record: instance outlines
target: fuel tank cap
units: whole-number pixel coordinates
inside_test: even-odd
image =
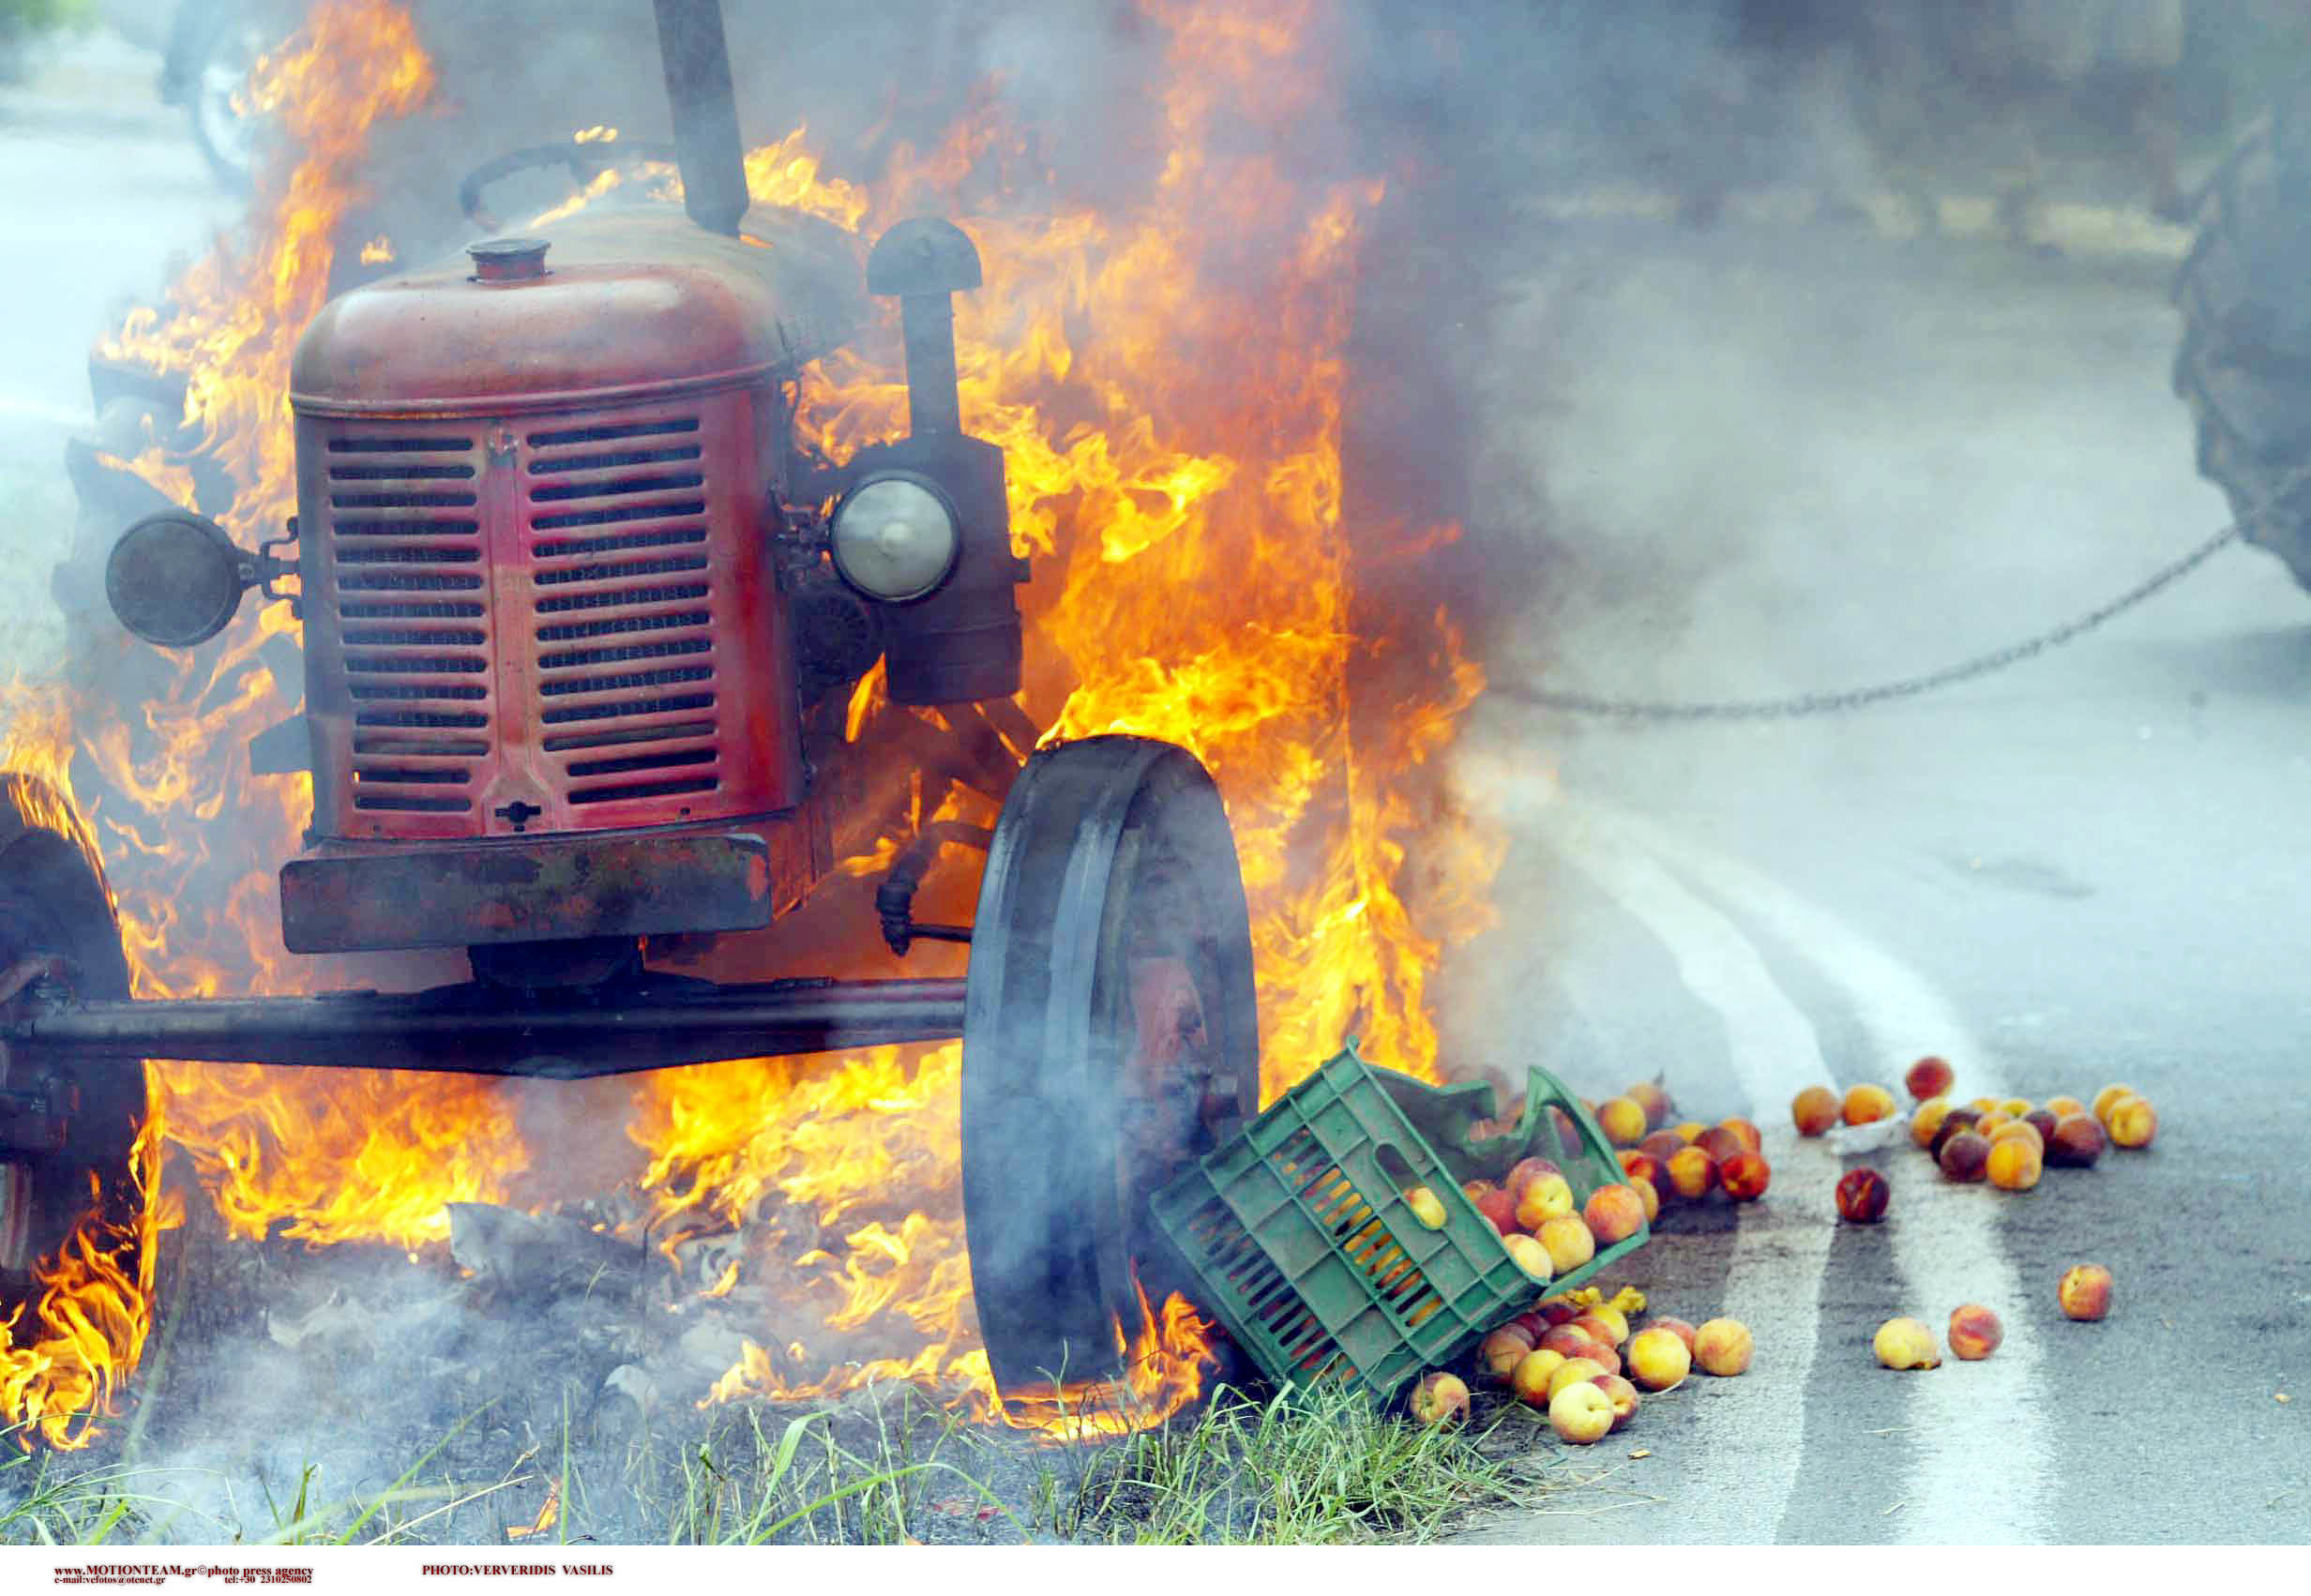
[[[547,275],[545,257],[550,245],[546,239],[513,237],[482,241],[468,246],[468,252],[476,267],[474,280],[484,282],[509,281],[538,279]]]

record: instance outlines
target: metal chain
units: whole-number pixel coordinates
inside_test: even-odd
[[[2077,638],[2138,605],[2196,569],[2268,515],[2296,489],[2311,479],[2311,464],[2288,477],[2262,504],[2133,588],[2085,614],[2028,639],[1933,671],[1860,688],[1757,700],[1666,701],[1616,698],[1558,691],[1497,682],[1488,691],[1516,700],[1576,715],[1656,722],[1780,719],[1850,711],[1927,693],[1998,671]]]

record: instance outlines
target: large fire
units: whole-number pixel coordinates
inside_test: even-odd
[[[1022,593],[1031,640],[1023,707],[1049,740],[1122,730],[1182,743],[1212,768],[1227,798],[1253,911],[1267,1098],[1357,1033],[1368,1058],[1428,1075],[1436,1050],[1424,986],[1445,940],[1478,927],[1491,847],[1423,820],[1423,848],[1455,860],[1459,896],[1418,913],[1397,894],[1425,771],[1483,685],[1442,616],[1399,617],[1453,660],[1425,700],[1391,705],[1382,745],[1349,741],[1351,673],[1393,639],[1358,630],[1340,491],[1344,362],[1360,223],[1381,195],[1369,181],[1295,185],[1269,151],[1326,91],[1321,21],[1311,5],[1142,0],[1165,48],[1159,106],[1169,146],[1152,187],[1097,210],[1007,197],[999,177],[1018,156],[996,98],[938,144],[858,183],[825,175],[799,128],[748,159],[756,202],[801,206],[870,236],[909,213],[953,214],[977,240],[989,280],[957,304],[964,423],[1006,450],[1014,526],[1038,574]],[[828,1393],[879,1378],[933,1383],[982,1413],[997,1411],[972,1311],[957,1161],[959,1045],[674,1069],[635,1078],[631,1122],[651,1238],[672,1252],[702,1235],[740,1240],[702,1294],[750,1287],[768,1318],[705,1401]],[[295,507],[286,369],[295,338],[325,299],[340,249],[386,259],[384,242],[338,237],[373,121],[418,108],[432,76],[406,16],[387,0],[321,0],[303,32],[261,66],[252,92],[297,149],[249,246],[219,248],[174,288],[168,313],[138,312],[106,353],[187,380],[186,434],[154,441],[132,469],[183,503],[219,467],[233,489],[223,522],[250,546]],[[262,662],[265,640],[295,624],[278,603],[194,655],[132,730],[109,701],[71,706],[68,743],[94,774],[85,807],[109,859],[141,996],[310,989],[330,982],[280,953],[272,879],[308,818],[307,780],[252,775],[243,748],[293,704]],[[153,1062],[154,1111],[234,1235],[439,1245],[448,1201],[506,1201],[533,1156],[502,1091],[480,1079]],[[55,1445],[78,1444],[136,1360],[149,1318],[150,1278],[99,1283],[85,1247],[56,1263],[50,1301],[130,1305],[59,1317],[56,1336],[0,1341],[0,1421],[32,1417]],[[1132,1371],[1125,1392],[1067,1392],[1011,1423],[1065,1433],[1167,1414],[1200,1393],[1209,1328],[1176,1297],[1116,1332]],[[899,429],[905,407],[898,369],[848,352],[815,368],[802,397],[805,437],[833,459]],[[851,705],[854,741],[893,715],[870,675]],[[992,805],[958,788],[934,817],[991,824]],[[227,839],[209,822],[227,812],[249,821]]]

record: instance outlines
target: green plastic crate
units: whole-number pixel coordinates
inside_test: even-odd
[[[1593,1119],[1554,1077],[1534,1067],[1524,1116],[1516,1131],[1478,1141],[1468,1135],[1472,1123],[1495,1114],[1495,1092],[1484,1082],[1440,1089],[1365,1062],[1350,1045],[1238,1134],[1157,1192],[1152,1208],[1159,1227],[1201,1285],[1197,1297],[1269,1378],[1280,1383],[1326,1377],[1358,1380],[1380,1401],[1423,1371],[1451,1363],[1485,1334],[1548,1294],[1574,1288],[1644,1244],[1648,1229],[1601,1250],[1591,1262],[1543,1286],[1509,1257],[1497,1232],[1459,1188],[1465,1179],[1500,1177],[1521,1156],[1546,1156],[1560,1164],[1579,1205],[1598,1185],[1624,1179],[1617,1158]],[[1446,1225],[1432,1231],[1412,1213],[1402,1192],[1426,1183],[1445,1205]],[[1560,1107],[1575,1125],[1575,1146],[1563,1146],[1548,1112]]]

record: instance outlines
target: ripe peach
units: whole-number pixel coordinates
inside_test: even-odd
[[[1609,1183],[1598,1187],[1591,1196],[1581,1215],[1597,1244],[1609,1246],[1637,1234],[1646,1224],[1641,1197],[1626,1184]]]
[[[1550,1384],[1555,1373],[1567,1361],[1563,1354],[1548,1349],[1536,1349],[1518,1362],[1510,1374],[1510,1384],[1518,1398],[1534,1407],[1545,1407],[1548,1397]]]
[[[1531,1236],[1518,1232],[1502,1237],[1502,1243],[1513,1260],[1533,1280],[1544,1282],[1553,1278],[1554,1270],[1550,1254],[1541,1242]]]
[[[1658,1165],[1665,1167],[1669,1159],[1687,1143],[1673,1130],[1656,1130],[1645,1137],[1635,1151],[1639,1154],[1650,1157]]]
[[[1552,1394],[1548,1408],[1551,1427],[1563,1441],[1578,1445],[1591,1445],[1603,1438],[1613,1427],[1615,1417],[1611,1396],[1601,1388],[1583,1379]]]
[[[1695,1361],[1705,1372],[1714,1376],[1731,1377],[1743,1374],[1750,1365],[1754,1348],[1752,1334],[1742,1322],[1727,1317],[1718,1317],[1703,1322],[1696,1332]]]
[[[1503,1236],[1514,1234],[1518,1229],[1514,1202],[1505,1190],[1494,1189],[1474,1199],[1474,1205]]]
[[[1987,1113],[1996,1110],[2001,1100],[1987,1096],[1982,1096],[1970,1101],[1967,1106],[1973,1108],[1979,1113]]]
[[[1914,1062],[1905,1074],[1905,1086],[1913,1100],[1922,1102],[1947,1094],[1955,1081],[1955,1071],[1947,1061],[1937,1056],[1926,1056]]]
[[[1570,1323],[1581,1311],[1579,1307],[1564,1297],[1552,1295],[1542,1300],[1534,1310],[1544,1321],[1543,1329]]]
[[[1616,1431],[1624,1426],[1635,1414],[1639,1406],[1639,1396],[1636,1387],[1626,1378],[1617,1374],[1609,1374],[1592,1382],[1608,1395],[1615,1417],[1611,1428]]]
[[[1692,1351],[1686,1341],[1669,1323],[1652,1325],[1635,1334],[1628,1343],[1626,1363],[1630,1377],[1647,1391],[1666,1391],[1681,1383],[1691,1370]]]
[[[2148,1100],[2137,1095],[2121,1099],[2112,1105],[2106,1124],[2111,1143],[2122,1149],[2137,1150],[2148,1147],[2153,1141],[2157,1128],[2157,1117],[2154,1109]]]
[[[2044,1138],[2038,1128],[2027,1120],[2010,1120],[1997,1127],[1989,1136],[1994,1147],[2001,1141],[2019,1140],[2028,1143],[2043,1156],[2045,1150]]]
[[[1507,1378],[1517,1364],[1536,1348],[1531,1338],[1521,1328],[1512,1324],[1489,1333],[1479,1345],[1478,1357],[1497,1378]]]
[[[1888,1368],[1898,1370],[1937,1368],[1941,1363],[1939,1349],[1927,1326],[1913,1317],[1896,1317],[1882,1324],[1873,1336],[1873,1348],[1880,1362]]]
[[[1955,1182],[1969,1182],[1983,1180],[1986,1171],[1991,1144],[1986,1137],[1968,1130],[1959,1132],[1944,1142],[1938,1161],[1945,1177]]]
[[[1648,1126],[1645,1112],[1640,1105],[1626,1096],[1606,1100],[1595,1112],[1599,1127],[1616,1147],[1633,1147],[1647,1134]]]
[[[1797,1093],[1791,1104],[1792,1122],[1801,1136],[1817,1137],[1824,1134],[1838,1122],[1840,1111],[1839,1098],[1829,1088],[1818,1085],[1807,1087]]]
[[[1631,1331],[1625,1314],[1609,1302],[1591,1308],[1574,1321],[1578,1326],[1584,1320],[1594,1320],[1596,1326],[1602,1327],[1603,1333],[1597,1337],[1617,1347],[1625,1342]]]
[[[1465,1383],[1453,1374],[1439,1371],[1426,1374],[1416,1385],[1410,1398],[1410,1409],[1415,1419],[1424,1424],[1437,1424],[1467,1418],[1470,1406],[1470,1393]]]
[[[1661,1162],[1646,1152],[1637,1150],[1625,1150],[1617,1154],[1624,1177],[1632,1182],[1641,1179],[1654,1183],[1657,1188],[1664,1177]]]
[[[2013,1119],[2018,1120],[2027,1116],[2034,1107],[2031,1100],[2018,1097],[2012,1097],[2000,1101],[1999,1110]]]
[[[1689,1355],[1694,1351],[1697,1334],[1695,1327],[1687,1321],[1672,1317],[1661,1317],[1654,1319],[1646,1328],[1668,1330],[1682,1340]]]
[[[1488,1181],[1478,1179],[1463,1182],[1461,1188],[1463,1195],[1474,1203],[1489,1193],[1497,1189],[1494,1183]]]
[[[1682,1148],[1668,1163],[1668,1173],[1672,1186],[1680,1197],[1689,1201],[1697,1201],[1705,1197],[1717,1180],[1717,1162],[1698,1145]]]
[[[1684,1122],[1673,1127],[1673,1134],[1679,1137],[1682,1143],[1689,1146],[1708,1127],[1699,1122]]]
[[[1771,1169],[1766,1160],[1755,1151],[1744,1149],[1723,1162],[1719,1171],[1720,1181],[1729,1197],[1738,1202],[1754,1201],[1764,1194],[1770,1184]]]
[[[2113,1282],[2110,1272],[2103,1265],[2076,1265],[2062,1275],[2058,1287],[2058,1301],[2066,1317],[2077,1320],[2100,1320],[2108,1311]]]
[[[1949,1320],[1947,1337],[1952,1354],[1962,1361],[1977,1361],[1988,1357],[2002,1341],[2002,1326],[1995,1313],[1982,1304],[1969,1303],[1953,1310]]]
[[[2082,1113],[2063,1115],[2047,1140],[2046,1162],[2053,1167],[2090,1167],[2097,1161],[2106,1145],[2106,1132],[2092,1116]]]
[[[1541,1338],[1551,1326],[1551,1321],[1537,1310],[1530,1310],[1516,1316],[1509,1323],[1509,1327],[1522,1330],[1532,1346],[1538,1347]]]
[[[1744,1118],[1736,1116],[1721,1121],[1717,1128],[1732,1132],[1749,1152],[1762,1153],[1761,1131],[1753,1122]]]
[[[1502,1189],[1507,1193],[1513,1206],[1523,1199],[1528,1186],[1533,1182],[1546,1177],[1562,1177],[1561,1167],[1547,1158],[1529,1157],[1519,1161],[1511,1167],[1502,1182]]]
[[[1673,1107],[1669,1096],[1659,1084],[1653,1082],[1637,1082],[1628,1087],[1624,1095],[1636,1102],[1645,1113],[1647,1129],[1655,1129],[1665,1123]]]
[[[1561,1174],[1548,1174],[1528,1182],[1517,1202],[1515,1216],[1519,1227],[1537,1233],[1545,1221],[1574,1212],[1574,1199],[1570,1186]]]
[[[1595,1363],[1607,1375],[1619,1375],[1623,1368],[1623,1360],[1613,1348],[1601,1341],[1592,1340],[1582,1351],[1576,1356]]]
[[[2002,1110],[1995,1108],[1982,1114],[1975,1122],[1971,1128],[1976,1134],[1987,1138],[1993,1137],[1999,1129],[2014,1122]]]
[[[1922,1149],[1928,1148],[1952,1106],[1947,1098],[1939,1096],[1921,1102],[1911,1116],[1911,1132],[1914,1145]]]
[[[1430,1229],[1442,1229],[1446,1222],[1446,1211],[1442,1201],[1431,1189],[1424,1185],[1412,1187],[1405,1193],[1405,1198],[1413,1214],[1423,1226]]]
[[[1606,1372],[1600,1363],[1587,1357],[1578,1356],[1566,1360],[1558,1365],[1549,1377],[1548,1394],[1552,1398],[1568,1385],[1590,1382]]]
[[[1842,1219],[1855,1224],[1873,1224],[1883,1218],[1890,1201],[1890,1184],[1881,1171],[1868,1167],[1859,1167],[1847,1171],[1838,1181],[1835,1189],[1835,1204]]]
[[[2060,1118],[2077,1114],[2085,1114],[2089,1112],[2087,1107],[2077,1099],[2066,1095],[2058,1095],[2049,1098],[2044,1107]]]
[[[1557,1273],[1566,1273],[1591,1261],[1596,1253],[1595,1238],[1580,1216],[1567,1213],[1548,1219],[1537,1233],[1537,1239]]]
[[[1971,1129],[1980,1118],[1980,1111],[1967,1106],[1956,1106],[1948,1110],[1934,1134],[1934,1138],[1928,1145],[1928,1151],[1937,1158],[1949,1138],[1961,1131]]]
[[[2049,1108],[2038,1107],[2030,1111],[2021,1122],[2038,1132],[2043,1149],[2059,1124],[2060,1116]]]
[[[2092,1101],[2092,1111],[2097,1120],[2104,1122],[2107,1129],[2110,1107],[2122,1097],[2137,1095],[2137,1089],[2127,1085],[2114,1084],[2107,1086],[2096,1094]]]
[[[1536,1344],[1537,1348],[1555,1351],[1567,1358],[1579,1355],[1594,1338],[1575,1322],[1569,1322],[1549,1328]]]
[[[1854,1085],[1846,1092],[1842,1105],[1842,1116],[1846,1123],[1852,1125],[1870,1123],[1885,1119],[1895,1113],[1896,1106],[1890,1092],[1875,1084],[1866,1083]]]
[[[1655,1182],[1640,1177],[1632,1177],[1629,1183],[1639,1196],[1649,1226],[1657,1221],[1660,1211],[1660,1201]]]
[[[1733,1156],[1749,1150],[1739,1135],[1729,1128],[1722,1125],[1705,1130],[1693,1145],[1704,1151],[1720,1167]]]

